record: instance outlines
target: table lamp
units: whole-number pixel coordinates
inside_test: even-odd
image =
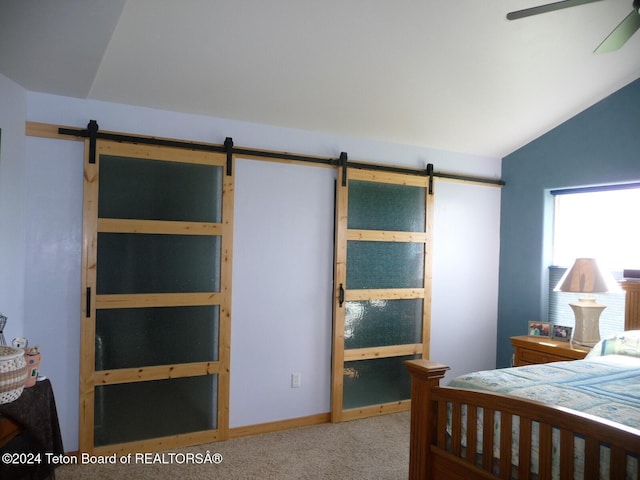
[[[569,304],[575,314],[575,324],[573,338],[573,342],[579,345],[590,347],[594,346],[600,339],[599,324],[600,314],[607,306],[598,304],[592,294],[616,291],[621,290],[610,272],[601,270],[594,258],[577,258],[573,266],[567,270],[558,283],[554,291],[579,293],[578,302]]]

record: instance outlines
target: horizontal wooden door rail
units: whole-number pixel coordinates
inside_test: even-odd
[[[206,444],[226,439],[218,428],[213,430],[199,431],[162,437],[158,437],[148,440],[144,440],[120,443],[115,445],[110,445],[95,447],[92,451],[93,455],[106,457],[115,453],[118,457],[123,456],[127,456],[133,452],[154,452],[182,448],[186,445],[199,445]]]
[[[423,288],[398,288],[394,289],[367,289],[345,290],[345,301],[356,301],[379,300],[419,299],[425,297],[425,293]]]
[[[416,344],[397,345],[382,347],[375,347],[355,349],[344,349],[344,362],[353,361],[404,356],[421,354],[423,345],[422,343]]]
[[[358,241],[369,241],[392,242],[405,242],[426,243],[427,239],[427,234],[424,232],[389,231],[377,230],[371,230],[349,229],[347,232],[347,240]]]
[[[126,219],[99,218],[97,230],[101,233],[163,234],[202,235],[218,236],[222,234],[223,227],[221,223],[173,221]]]
[[[209,362],[199,362],[169,365],[158,365],[154,366],[118,369],[95,371],[92,376],[92,380],[96,386],[103,385],[127,383],[134,382],[178,378],[205,375],[217,374],[221,372],[220,362],[216,361]]]
[[[110,294],[96,295],[96,309],[135,308],[162,307],[197,306],[220,305],[222,301],[222,294],[218,292],[206,292],[202,293],[170,293],[148,294]]]
[[[345,410],[342,413],[342,421],[348,421],[376,415],[395,413],[406,411],[410,408],[411,400],[401,400],[399,401],[370,406],[359,407]]]
[[[147,144],[141,145],[133,143],[104,142],[100,146],[100,155],[121,156],[131,158],[137,158],[151,160],[194,164],[224,167],[227,159],[223,153],[182,148],[179,151],[179,155],[176,155],[176,150],[159,145],[151,145]]]
[[[364,168],[351,168],[349,171],[349,180],[368,181],[378,183],[387,183],[408,186],[423,187],[427,187],[429,182],[429,178],[425,176],[425,172],[421,172],[423,175],[408,175],[404,173],[398,172],[379,171],[372,169],[368,169]]]

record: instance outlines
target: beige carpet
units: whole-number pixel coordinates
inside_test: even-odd
[[[349,479],[405,480],[408,476],[409,440],[409,412],[405,412],[336,424],[326,424],[230,440],[182,449],[173,459],[165,454],[164,460],[170,463],[135,464],[134,460],[125,465],[71,465],[59,467],[56,471],[56,480],[123,479],[228,479],[232,480],[267,479],[289,480],[306,479]],[[200,455],[206,459],[207,452],[211,455],[220,453],[222,460],[219,464],[187,462],[186,453]],[[158,454],[153,460],[162,461],[161,452],[153,452]]]

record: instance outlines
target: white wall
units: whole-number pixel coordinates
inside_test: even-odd
[[[441,181],[435,181],[433,276],[432,299],[431,358],[451,367],[443,383],[447,383],[456,376],[468,372],[495,368],[496,352],[497,288],[498,283],[500,188]]]
[[[305,227],[321,233],[324,241],[313,238],[318,251],[318,263],[308,262],[302,271],[292,258],[283,265],[283,272],[299,276],[300,295],[311,294],[304,289],[325,277],[332,258],[332,238],[324,235],[328,222],[326,196],[332,170],[313,167],[295,167],[244,160],[238,162],[237,219],[234,258],[232,338],[231,419],[232,427],[327,412],[330,385],[326,368],[330,362],[327,327],[331,322],[331,295],[323,301],[327,287],[320,286],[309,323],[295,322],[285,306],[271,297],[264,304],[269,316],[280,316],[279,341],[272,337],[260,344],[251,325],[259,312],[259,306],[247,304],[254,297],[244,298],[244,292],[254,292],[261,284],[276,288],[281,277],[265,263],[253,278],[251,266],[242,263],[242,252],[254,256],[250,241],[262,248],[255,229],[288,220],[267,215],[264,219],[252,205],[263,201],[269,207],[282,207],[303,193],[301,202],[308,208]],[[28,138],[26,151],[28,206],[28,235],[23,247],[29,260],[24,290],[27,330],[32,341],[41,345],[43,352],[43,372],[53,379],[66,451],[77,449],[78,348],[80,313],[79,279],[82,187],[81,144],[68,141]],[[432,359],[449,362],[468,371],[494,364],[497,291],[499,208],[499,189],[437,182],[432,329]],[[90,119],[97,119],[100,129],[218,143],[231,136],[237,146],[260,148],[335,157],[345,150],[350,159],[422,168],[430,161],[437,170],[499,178],[501,160],[442,151],[213,118],[33,93],[27,95],[27,120],[85,128]],[[290,235],[302,242],[310,240],[297,224],[289,224],[268,240],[281,260],[287,257],[278,241]],[[259,409],[248,396],[246,388],[257,385],[270,386],[259,398]],[[294,371],[302,372],[302,388],[289,389],[289,374]],[[25,237],[11,238],[11,250],[20,251]],[[309,182],[309,191],[299,192],[299,182]],[[482,289],[474,288],[473,277],[482,279]],[[289,214],[301,215],[292,204],[288,206]],[[292,175],[301,181],[286,182],[286,175]],[[4,197],[0,211],[9,210]],[[475,335],[480,328],[484,336]]]
[[[27,144],[27,198],[26,241],[27,251],[25,274],[25,324],[24,333],[31,345],[40,345],[42,353],[40,372],[49,377],[53,386],[59,416],[64,425],[64,445],[67,450],[77,450],[77,424],[79,401],[79,383],[81,283],[82,203],[84,143],[38,138],[30,138]]]
[[[334,189],[336,170],[328,168],[240,160],[236,162],[235,181],[232,326],[230,421],[231,428],[328,412],[330,407],[332,316]],[[291,388],[291,376],[293,372],[301,374],[301,388]]]
[[[24,325],[25,225],[25,148],[24,125],[26,112],[27,92],[19,86],[4,76],[0,74],[0,128],[1,132],[0,145],[0,312],[9,318],[4,334],[6,340],[10,345],[12,338],[24,335]]]

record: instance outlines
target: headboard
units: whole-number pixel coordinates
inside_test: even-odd
[[[626,291],[625,308],[625,330],[640,330],[640,281],[623,281],[621,284],[622,288]]]

